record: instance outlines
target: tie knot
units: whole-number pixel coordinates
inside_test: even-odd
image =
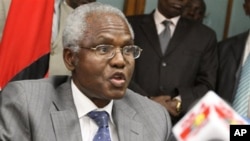
[[[108,113],[105,111],[92,111],[88,113],[88,116],[94,120],[96,124],[100,127],[108,127],[108,123],[109,117]]]
[[[167,26],[171,23],[171,21],[165,20],[163,22],[162,20],[162,24],[166,27]]]

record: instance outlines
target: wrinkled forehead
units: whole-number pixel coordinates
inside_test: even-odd
[[[118,15],[113,13],[105,13],[97,12],[95,13],[91,13],[86,16],[87,30],[88,33],[93,32],[91,33],[95,33],[104,30],[118,30],[122,31],[129,32],[129,29],[127,23],[124,21],[125,20]]]
[[[94,12],[96,13],[91,12],[93,13],[89,13],[86,17],[87,22],[88,26],[98,26],[96,27],[103,25],[107,25],[105,26],[111,25],[116,26],[120,25],[118,26],[125,26],[126,28],[126,24],[124,20],[125,19],[122,19],[119,15],[112,13]]]

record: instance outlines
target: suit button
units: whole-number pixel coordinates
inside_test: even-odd
[[[162,62],[162,67],[166,67],[167,65],[167,63],[166,62]]]
[[[164,91],[164,87],[162,86],[159,87],[160,91]]]

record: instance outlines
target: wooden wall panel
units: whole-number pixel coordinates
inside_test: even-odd
[[[224,28],[223,39],[226,39],[228,35],[230,23],[232,10],[233,0],[228,0],[227,10],[225,22]]]
[[[145,0],[125,0],[124,7],[124,13],[126,16],[135,15],[143,14],[144,13],[145,5]]]

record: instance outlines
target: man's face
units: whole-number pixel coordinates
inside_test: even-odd
[[[80,50],[77,56],[76,63],[74,70],[72,74],[73,79],[78,88],[91,99],[107,100],[108,101],[112,99],[118,99],[123,97],[132,75],[134,68],[134,58],[124,58],[119,49],[127,45],[132,45],[133,42],[130,31],[124,21],[120,18],[114,15],[108,14],[102,14],[98,13],[100,14],[89,15],[86,20],[87,20],[87,30],[84,38],[80,44],[81,48],[89,48],[104,44],[107,45],[112,45],[116,47],[116,52],[113,58],[108,59],[108,58],[97,56],[94,50],[86,49],[80,49]]]
[[[184,8],[188,1],[189,0],[158,0],[158,8],[159,10],[165,17],[170,18],[171,18],[181,15]]]
[[[192,20],[198,21],[202,21],[204,17],[205,13],[205,8],[201,0],[190,0],[189,2],[184,9],[183,13],[181,14],[185,17]]]

